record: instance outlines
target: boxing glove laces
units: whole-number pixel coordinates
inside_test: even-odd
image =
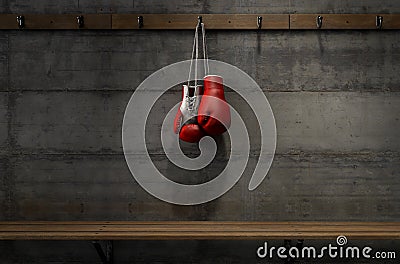
[[[202,90],[202,86],[198,85],[193,87],[190,87],[186,85],[183,85],[182,100],[174,121],[174,131],[177,135],[179,132],[179,138],[184,141],[194,143],[199,141],[205,134],[197,122],[197,118],[198,110],[200,103]]]

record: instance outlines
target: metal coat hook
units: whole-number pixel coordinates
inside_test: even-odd
[[[383,25],[383,16],[378,16],[380,15],[376,16],[376,27],[377,29],[381,29]]]
[[[21,16],[17,16],[16,20],[17,19],[18,28],[19,27],[21,29],[25,27],[25,17],[20,15]]]
[[[200,27],[203,22],[202,20],[202,16],[198,16],[198,27]]]
[[[262,25],[262,16],[258,16],[257,19],[257,28],[260,29],[261,29]]]
[[[138,24],[138,28],[143,28],[144,24],[144,21],[143,16],[138,16],[137,20]]]
[[[316,25],[319,30],[322,26],[322,23],[323,17],[321,16],[317,16],[316,19]]]
[[[84,26],[84,16],[82,15],[78,16],[77,17],[77,23],[79,28],[83,28]]]

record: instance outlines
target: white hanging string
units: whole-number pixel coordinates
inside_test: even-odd
[[[192,51],[190,63],[189,74],[187,84],[188,88],[190,85],[190,81],[192,69],[193,61],[195,54],[195,49],[197,49],[196,46],[196,38],[198,34],[198,27],[196,26],[195,34],[193,42],[193,46]]]
[[[195,39],[196,49],[195,66],[195,77],[194,75],[195,81],[194,79],[195,85],[195,89],[197,86],[197,81],[198,65],[198,58],[199,50],[198,33],[198,25],[196,28]]]
[[[207,53],[206,46],[206,40],[204,23],[201,23],[196,26],[194,39],[193,43],[192,54],[190,64],[188,80],[187,85],[190,86],[190,79],[192,75],[193,60],[195,64],[194,67],[194,78],[195,88],[197,85],[198,62],[199,56],[199,41],[198,37],[199,33],[199,27],[201,26],[203,53],[204,74],[208,76],[209,70],[209,66]]]
[[[208,60],[207,47],[206,42],[205,27],[203,23],[202,24],[202,32],[203,48],[204,66],[204,74],[207,75],[209,74],[209,65]]]

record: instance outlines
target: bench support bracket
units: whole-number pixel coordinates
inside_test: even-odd
[[[100,242],[101,241],[92,241],[92,243],[98,254],[103,264],[112,264],[114,263],[113,258],[113,242],[112,240],[109,240],[105,241],[105,250],[103,250],[103,248]]]
[[[283,245],[288,251],[292,246],[292,240],[290,239],[286,239],[284,241],[284,245]],[[295,247],[297,247],[299,251],[301,251],[303,247],[304,241],[304,239],[298,239],[296,245],[295,243]],[[290,264],[294,263],[294,261],[291,257],[287,257],[284,263],[286,264]]]

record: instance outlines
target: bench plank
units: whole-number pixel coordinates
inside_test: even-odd
[[[0,222],[0,240],[213,240],[272,239],[286,239],[290,238],[311,239],[333,239],[340,235],[344,235],[352,239],[400,239],[400,222],[233,222],[211,221],[182,221],[136,222],[107,221],[101,222],[64,222],[31,221],[29,222]]]

